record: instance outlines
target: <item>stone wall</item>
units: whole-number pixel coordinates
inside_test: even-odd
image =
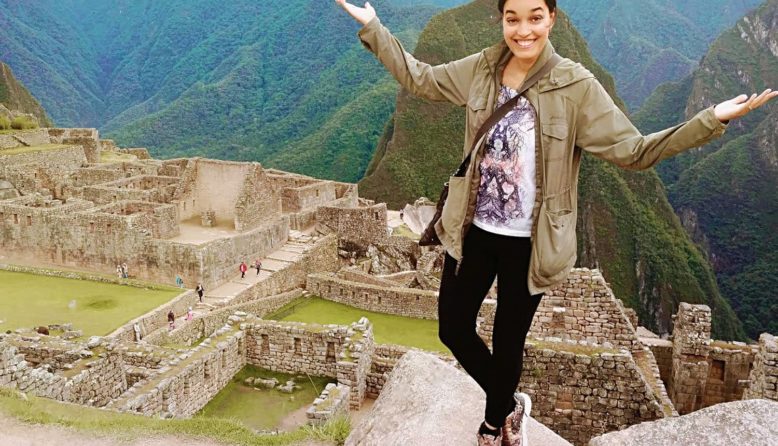
[[[778,401],[778,339],[774,336],[764,332],[759,339],[759,347],[750,376],[750,386],[744,393],[743,399],[748,399],[763,398]]]
[[[278,294],[297,288],[303,288],[306,284],[308,275],[314,272],[330,272],[335,271],[341,266],[337,253],[337,236],[329,235],[319,239],[302,257],[282,270],[274,272],[270,277],[243,291],[230,300],[229,305],[248,302],[261,298]]]
[[[186,354],[167,372],[156,375],[151,380],[139,381],[119,399],[112,402],[110,407],[118,410],[154,416],[190,417],[204,407],[246,364],[245,332],[225,328],[223,332],[217,331],[214,335]]]
[[[320,180],[316,180],[308,184],[295,187],[291,187],[287,186],[282,189],[282,208],[284,212],[299,212],[306,209],[310,209],[330,202],[336,199],[336,191],[334,183]]]
[[[387,380],[390,373],[394,368],[402,356],[410,350],[416,350],[410,347],[388,344],[376,344],[373,353],[370,370],[366,378],[366,395],[371,398],[378,398]],[[452,356],[441,354],[437,354],[438,358],[442,360],[453,364],[461,369],[461,367]]]
[[[673,346],[673,369],[668,385],[668,392],[678,412],[683,415],[702,408],[705,393],[705,388],[709,372],[709,363],[711,323],[711,309],[705,305],[694,305],[683,302],[679,306],[678,314],[674,315]]]
[[[702,408],[725,402],[741,400],[748,381],[752,365],[755,359],[756,353],[752,348],[744,344],[718,341],[712,341],[708,359],[709,365]]]
[[[17,348],[0,338],[0,387],[12,388],[33,395],[73,403],[101,407],[113,399],[119,397],[127,388],[122,355],[110,351],[90,360],[84,360],[84,370],[75,369],[66,375],[59,372],[52,373],[40,368],[34,368],[26,362],[23,355],[18,353]]]
[[[662,408],[629,352],[609,350],[587,344],[537,340],[526,344],[524,358],[524,369],[519,389],[529,394],[533,400],[532,417],[575,445],[586,445],[590,439],[598,435],[638,423],[665,418]]]
[[[192,345],[196,341],[204,337],[209,336],[219,328],[225,325],[231,315],[237,312],[244,312],[261,318],[268,314],[276,311],[302,295],[302,289],[297,289],[277,295],[258,299],[244,303],[232,305],[211,311],[190,321],[182,324],[172,332],[165,327],[161,328],[145,337],[146,342],[157,345],[174,344]]]
[[[307,411],[306,415],[309,424],[316,425],[320,425],[325,423],[339,414],[347,415],[348,411],[350,396],[350,387],[342,384],[329,383]]]
[[[288,373],[305,373],[313,375],[337,378],[338,383],[350,386],[349,404],[351,409],[358,409],[364,399],[366,391],[366,377],[369,370],[374,345],[372,327],[365,318],[349,327],[333,325],[323,326],[292,322],[265,321],[259,320],[246,324],[247,363],[270,370]]]
[[[60,171],[77,169],[87,163],[87,159],[83,147],[79,146],[67,146],[57,149],[51,149],[27,152],[10,155],[4,154],[0,150],[0,178],[5,178],[15,183],[19,181],[18,178],[23,176],[25,171],[31,171],[37,168],[44,168],[55,169]]]
[[[167,314],[172,310],[178,319],[186,314],[189,307],[194,307],[199,299],[196,293],[192,290],[181,290],[184,292],[172,300],[141,316],[132,320],[116,330],[108,336],[110,338],[130,342],[135,340],[134,324],[138,323],[141,330],[141,334],[144,336],[167,326]]]
[[[640,338],[641,342],[650,348],[655,358],[660,371],[660,375],[663,382],[668,383],[672,373],[673,361],[673,345],[672,341],[660,339],[644,338]]]
[[[83,198],[98,204],[105,204],[123,200],[143,201],[161,203],[171,203],[178,186],[179,179],[175,177],[169,177],[144,175],[125,178],[102,184],[84,187],[82,193]]]
[[[49,128],[48,131],[51,144],[65,144],[78,145],[82,146],[88,163],[99,163],[101,147],[98,131],[96,129],[80,128]]]
[[[536,337],[558,337],[563,339],[584,340],[590,343],[601,344],[607,343],[630,350],[640,350],[642,347],[622,303],[613,294],[599,271],[582,268],[577,268],[572,271],[564,282],[547,293],[542,299],[533,321],[529,335]]]
[[[280,192],[267,177],[260,164],[252,163],[251,167],[245,178],[235,206],[234,226],[237,231],[245,231],[259,226],[263,223],[277,217],[281,214],[281,197]]]
[[[333,275],[319,274],[310,274],[307,281],[306,290],[325,299],[345,304],[365,310],[425,319],[437,319],[437,292],[421,290],[399,287],[390,288],[344,280]]]
[[[322,206],[317,209],[316,216],[317,230],[324,232],[336,232],[340,239],[347,243],[365,246],[387,238],[387,211],[385,202],[376,205],[354,208],[349,208],[326,206]]]

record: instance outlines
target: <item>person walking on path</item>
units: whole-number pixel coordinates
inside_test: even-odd
[[[198,284],[195,290],[197,293],[199,297],[199,302],[201,303],[203,302],[204,288],[202,284],[203,283],[198,283]]]
[[[262,264],[260,258],[256,259],[254,267],[255,267],[257,271],[256,275],[259,276]]]
[[[171,309],[167,315],[167,318],[169,326],[169,330],[171,331],[175,329],[175,316],[173,310]]]
[[[246,261],[242,261],[239,266],[239,270],[241,274],[241,279],[243,279],[248,268],[246,263],[244,262]]]
[[[176,275],[175,282],[176,282],[176,286],[180,288],[183,288],[184,282],[180,275]]]
[[[403,87],[416,96],[435,101],[446,101],[465,108],[466,121],[463,161],[470,160],[465,169],[449,179],[448,197],[434,229],[446,252],[438,302],[439,336],[467,372],[486,393],[485,418],[476,435],[479,446],[528,446],[525,425],[532,406],[528,395],[515,392],[520,380],[526,336],[543,294],[566,279],[576,260],[577,183],[581,157],[584,151],[626,169],[641,170],[693,147],[704,145],[724,133],[728,121],[744,116],[778,95],[771,90],[749,96],[742,95],[703,110],[686,122],[646,136],[640,134],[593,75],[581,65],[557,55],[548,38],[556,19],[556,0],[497,0],[504,37],[495,45],[459,60],[435,66],[416,60],[382,24],[370,3],[361,8],[343,0],[334,1],[363,26],[357,33],[363,45],[370,50]],[[499,285],[491,352],[474,330],[479,309],[496,276]],[[483,124],[494,114],[487,127]]]

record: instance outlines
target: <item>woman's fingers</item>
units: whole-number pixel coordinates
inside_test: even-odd
[[[352,16],[352,17],[363,25],[365,25],[377,15],[373,7],[367,2],[364,7],[359,7],[352,4],[344,0],[335,0],[337,4],[338,4]]]

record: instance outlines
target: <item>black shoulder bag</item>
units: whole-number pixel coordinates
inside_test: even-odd
[[[530,78],[526,80],[519,90],[517,95],[497,109],[482,125],[479,129],[473,141],[473,145],[470,152],[453,175],[455,177],[461,177],[465,175],[474,151],[485,133],[501,120],[509,111],[513,109],[522,95],[542,77],[551,71],[562,59],[559,55],[555,53],[551,57],[541,69]],[[436,207],[436,211],[433,217],[422,234],[418,243],[421,246],[441,245],[434,226],[441,217],[444,205],[448,195],[449,187],[449,183],[445,182]]]

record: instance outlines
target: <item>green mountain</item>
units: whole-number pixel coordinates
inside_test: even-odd
[[[309,0],[239,0],[227,2],[212,0],[42,0],[35,2],[0,0],[0,52],[62,126],[94,126],[123,146],[146,146],[157,157],[202,155],[216,158],[259,161],[266,165],[327,178],[355,181],[361,178],[388,117],[392,114],[397,88],[381,68],[367,63],[371,58],[362,49],[355,34],[359,26],[333,2]],[[424,7],[408,1],[376,0],[373,5],[411,48],[427,20],[443,5],[462,3],[452,0],[424,0]]]
[[[778,104],[774,102],[730,124],[725,136],[715,143],[663,162],[657,169],[668,187],[670,201],[676,209],[687,230],[704,251],[715,269],[720,289],[741,319],[749,336],[755,338],[762,332],[778,333],[778,303],[775,298],[778,281],[775,272],[778,268],[778,183]],[[768,0],[759,8],[741,20],[717,39],[703,59],[699,69],[683,81],[662,86],[652,95],[636,116],[636,124],[645,131],[650,131],[670,121],[684,118],[688,111],[711,105],[738,95],[778,87],[778,0]]]
[[[38,119],[40,126],[45,127],[51,126],[51,122],[44,110],[35,98],[29,92],[14,76],[10,68],[4,63],[0,62],[0,103],[8,109],[14,111],[32,114]]]
[[[762,0],[686,0],[682,1],[660,0],[565,0],[561,5],[588,42],[592,53],[615,78],[619,93],[632,111],[638,108],[657,86],[665,82],[678,80],[688,75],[697,65],[698,60],[707,50],[709,44],[717,35],[759,4]]]
[[[654,171],[638,173],[622,171],[586,155],[581,170],[579,213],[579,265],[600,268],[620,299],[638,312],[642,324],[662,333],[670,332],[672,315],[681,301],[709,304],[714,312],[714,332],[717,338],[744,339],[742,328],[728,303],[721,298],[710,266],[685,232],[667,201],[662,183]],[[366,176],[359,184],[361,194],[398,208],[422,195],[435,199],[448,175],[459,164],[464,126],[464,111],[458,107],[416,99],[402,89],[398,95],[395,115],[388,124]],[[467,56],[501,39],[500,26],[492,20],[493,1],[477,0],[467,5],[439,14],[432,18],[420,36],[415,55],[420,59],[433,64]],[[562,12],[552,35],[552,41],[560,54],[581,62],[597,76],[619,105],[624,105],[616,96],[613,79],[592,58],[584,40]]]

